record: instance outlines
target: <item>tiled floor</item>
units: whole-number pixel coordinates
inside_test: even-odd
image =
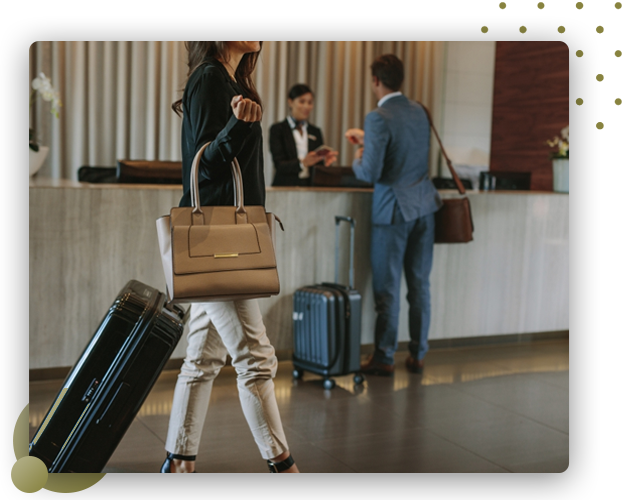
[[[408,373],[403,366],[405,352],[397,355],[397,370],[393,378],[369,377],[362,387],[354,387],[351,376],[337,378],[337,387],[331,391],[323,390],[318,377],[306,373],[302,381],[292,381],[290,362],[281,362],[276,379],[276,393],[290,448],[302,472],[562,472],[568,467],[569,447],[568,424],[568,340],[558,340],[499,346],[436,350],[429,352],[423,376]],[[243,416],[239,403],[234,371],[228,366],[215,383],[197,464],[198,472],[267,472]],[[163,447],[177,372],[164,372],[103,472],[157,472],[165,454]],[[31,438],[51,404],[62,380],[30,383]]]

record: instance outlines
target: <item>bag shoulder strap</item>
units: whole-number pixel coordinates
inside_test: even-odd
[[[443,155],[446,161],[448,167],[452,175],[453,179],[460,194],[465,194],[466,192],[465,188],[452,165],[452,163],[445,151],[441,140],[433,123],[429,110],[422,103],[418,102],[423,108],[425,112],[428,119],[430,125],[440,146]]]

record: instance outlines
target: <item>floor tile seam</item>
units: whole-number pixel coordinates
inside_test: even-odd
[[[326,441],[334,442],[337,440],[343,440],[347,439],[352,438],[356,438],[360,440],[368,438],[385,437],[385,434],[393,432],[391,431],[384,431],[380,432],[377,432],[361,434],[349,434],[349,438],[341,436],[334,438],[330,438],[311,440],[307,440],[313,444],[317,447],[325,451],[327,450],[322,447],[322,443]],[[404,431],[427,430],[421,423],[413,427],[403,428],[401,429]],[[329,453],[329,450],[326,451]]]
[[[511,372],[514,374],[522,375],[526,374],[531,375],[531,374],[552,373],[561,373],[565,371],[569,371],[568,365],[566,369],[567,370],[555,370],[553,369],[549,370],[537,371],[515,372]],[[501,368],[505,368],[509,370],[509,368],[508,367],[503,365],[503,361],[499,361],[495,360],[496,361],[491,361],[489,362]],[[532,360],[532,357],[528,358]]]
[[[136,417],[135,420],[139,421],[143,427],[149,431],[152,434],[164,445],[165,441],[161,439],[159,435],[146,424],[140,417]]]
[[[423,429],[427,430],[427,428],[425,424],[421,423],[417,423],[413,425],[415,426],[403,427],[404,430],[423,430]],[[399,411],[398,409],[397,411],[393,411],[393,414],[398,417],[402,416]]]
[[[388,410],[388,406],[378,400],[375,395],[369,394],[365,394],[363,395],[360,394],[356,395],[352,395],[353,397],[348,396],[344,398],[338,398],[333,401],[340,402],[346,402],[353,401],[357,398],[367,398],[365,399],[360,399],[360,403],[364,406],[369,406],[373,408],[377,411],[380,411],[390,415],[397,416],[394,410]],[[330,401],[325,399],[322,401],[330,403]]]
[[[420,426],[419,429],[424,431],[429,434],[449,443],[454,446],[459,448],[487,462],[508,472],[514,472],[507,467],[479,454],[473,450],[453,441],[446,437],[436,432],[429,428]],[[311,443],[316,445],[316,447],[323,451],[337,460],[341,461],[321,445],[323,441],[311,442]],[[378,434],[369,434],[366,436],[374,436]]]
[[[288,425],[283,422],[283,426],[285,433],[287,436],[287,442],[289,441],[289,437],[288,436],[292,433],[296,435],[297,435],[297,437],[301,439],[302,443],[297,444],[298,447],[301,444],[303,444],[310,443],[310,439],[309,439],[291,426]]]
[[[571,388],[567,387],[566,388],[560,385],[552,383],[547,381],[543,381],[545,384],[550,386],[551,387],[557,388],[567,392],[570,393],[570,389]]]
[[[565,337],[557,337],[559,338],[554,338],[531,340],[504,342],[494,342],[481,344],[446,347],[439,347],[434,350],[449,350],[472,349],[492,349],[506,347],[536,346],[540,345],[550,345],[567,344],[569,343],[569,339]]]
[[[492,360],[481,360],[478,362],[487,368],[492,367],[493,371],[502,372],[496,376],[517,375],[535,375],[539,378],[541,374],[558,373],[563,373],[569,371],[569,369],[563,370],[552,370],[530,371],[516,371],[512,369],[502,361]],[[428,369],[426,367],[423,377],[432,380],[436,380],[437,375],[428,375]],[[562,388],[564,387],[539,379],[542,381],[552,386]],[[491,378],[486,376],[475,380],[481,380]],[[429,367],[436,366],[431,364],[430,363]],[[473,362],[473,360],[464,360],[467,361]],[[480,370],[484,372],[488,370]],[[462,373],[458,374],[462,376]]]
[[[499,464],[488,458],[483,456],[476,452],[442,435],[430,429],[426,428],[423,430],[453,445],[458,447],[471,454],[491,464],[503,469],[511,474],[513,472],[503,465]]]
[[[329,437],[321,439],[311,439],[287,424],[283,423],[284,429],[288,436],[291,433],[295,434],[301,439],[302,443],[298,443],[299,447],[303,442],[312,444],[317,448],[329,454],[329,451],[324,448],[322,444],[325,441],[334,441],[341,438]],[[349,438],[358,440],[365,439],[377,436],[382,436],[387,432],[392,432],[390,431],[384,431],[380,432],[372,432],[354,433],[350,433]],[[422,425],[417,425],[414,427],[410,427],[409,430],[421,429]]]
[[[480,360],[479,363],[488,366],[495,368],[499,371],[505,371],[505,373],[496,376],[512,375],[519,374],[513,371],[506,366],[502,366],[498,364],[494,361],[489,360],[487,361]],[[435,378],[435,376],[424,374],[424,377],[429,378]],[[495,377],[484,377],[481,379],[476,379],[479,380],[491,378]],[[453,385],[457,382],[452,382]]]
[[[310,443],[321,449],[325,451],[326,450],[320,446],[323,441],[334,441],[338,439],[346,439],[342,436],[335,438],[329,438],[314,440],[309,440]],[[356,438],[360,439],[373,437],[378,435],[381,433],[374,433],[354,434],[349,433],[349,438]]]
[[[504,369],[515,374],[536,373],[546,373],[553,372],[555,373],[569,370],[568,363],[566,369],[557,367],[564,364],[564,363],[550,361],[543,364],[551,367],[555,365],[557,368],[545,368],[540,371],[520,371],[510,368],[510,363],[515,363],[524,362],[533,363],[537,362],[536,356],[530,356],[524,357],[508,357],[502,358],[480,359],[467,359],[466,362],[475,363],[488,363],[495,366],[499,369]]]
[[[502,362],[502,360],[519,361],[535,359],[539,358],[544,355],[551,358],[564,357],[564,355],[553,354],[537,352],[535,353],[530,352],[524,353],[516,352],[518,353],[508,354],[504,353],[500,355],[488,355],[481,352],[451,352],[446,356],[432,356],[428,359],[439,361],[440,360],[450,359],[450,358],[472,363],[477,362],[484,362],[484,363],[496,361]]]
[[[554,371],[536,372],[515,372],[503,374],[496,377],[486,377],[479,379],[463,382],[448,384],[454,386],[461,386],[466,383],[486,381],[494,379],[508,376],[529,377],[533,380],[537,381],[541,384],[558,389],[562,391],[569,392],[569,388],[564,388],[556,384],[550,383],[544,380],[540,376],[540,374],[551,373],[563,373],[564,371],[558,372]]]
[[[486,361],[490,359],[503,359],[513,361],[528,359],[543,359],[543,360],[556,358],[561,359],[569,357],[567,352],[563,350],[555,350],[551,351],[545,350],[517,350],[510,352],[498,352],[494,351],[486,352],[462,353],[462,355],[473,360],[482,360]]]
[[[568,387],[562,387],[562,386],[549,381],[543,379],[539,377],[536,377],[543,383],[552,387],[554,387],[565,391],[570,392],[570,388]],[[543,373],[564,373],[564,371],[559,371],[561,372],[540,372]],[[538,376],[541,373],[537,373]]]
[[[312,441],[308,440],[306,444],[315,448],[325,455],[340,463],[352,471],[352,472],[357,473],[358,471],[348,464],[339,458],[333,455],[328,451],[318,446]]]
[[[491,401],[486,400],[479,396],[458,389],[458,391],[465,395],[471,396],[478,400],[496,407],[507,411],[513,414],[524,418],[544,427],[548,428],[557,432],[564,435],[569,436],[569,433],[545,423],[527,415],[520,413],[519,412]]]
[[[304,401],[298,404],[304,405],[313,404],[325,404],[329,405],[334,404],[336,405],[353,403],[357,398],[361,398],[363,396],[350,394],[349,396],[335,398],[330,400],[322,397],[308,401]],[[377,410],[381,410],[388,413],[393,413],[383,404],[378,402],[376,396],[372,397],[368,394],[365,399],[359,399],[358,403],[362,404],[362,406],[369,406],[373,407]],[[307,408],[299,408],[288,408],[284,410],[284,414],[291,414],[295,412],[307,412]],[[282,408],[280,413],[282,416]]]

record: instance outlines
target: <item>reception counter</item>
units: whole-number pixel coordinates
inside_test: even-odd
[[[30,281],[29,327],[31,369],[71,366],[81,353],[119,290],[130,279],[136,279],[165,290],[154,221],[179,203],[181,186],[109,185],[35,179],[30,181]],[[474,241],[468,244],[436,245],[431,279],[432,313],[430,340],[568,330],[569,322],[568,275],[569,249],[569,196],[548,192],[495,192],[485,193],[469,192],[475,227]],[[292,345],[292,295],[300,286],[334,280],[334,214],[356,218],[355,285],[363,295],[362,344],[372,344],[375,318],[369,261],[371,189],[331,188],[268,188],[266,208],[281,217],[286,231],[278,233],[276,250],[282,293],[277,297],[259,300],[269,337],[277,350],[289,350]],[[342,255],[340,281],[347,283],[348,228],[341,228]],[[408,340],[407,302],[402,304],[399,341]],[[186,343],[183,339],[172,357],[183,357]],[[442,193],[443,198],[458,196],[452,191]],[[403,281],[401,294],[405,297],[406,287]]]

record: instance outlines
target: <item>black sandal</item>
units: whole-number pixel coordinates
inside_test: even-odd
[[[274,462],[270,460],[266,460],[271,473],[277,473],[282,472],[290,468],[295,462],[290,454],[286,459],[280,462]]]
[[[188,461],[195,461],[197,456],[189,456],[174,454],[168,452],[165,460],[161,467],[160,473],[171,473],[171,466],[173,459],[183,460]],[[197,471],[192,471],[195,472]]]

